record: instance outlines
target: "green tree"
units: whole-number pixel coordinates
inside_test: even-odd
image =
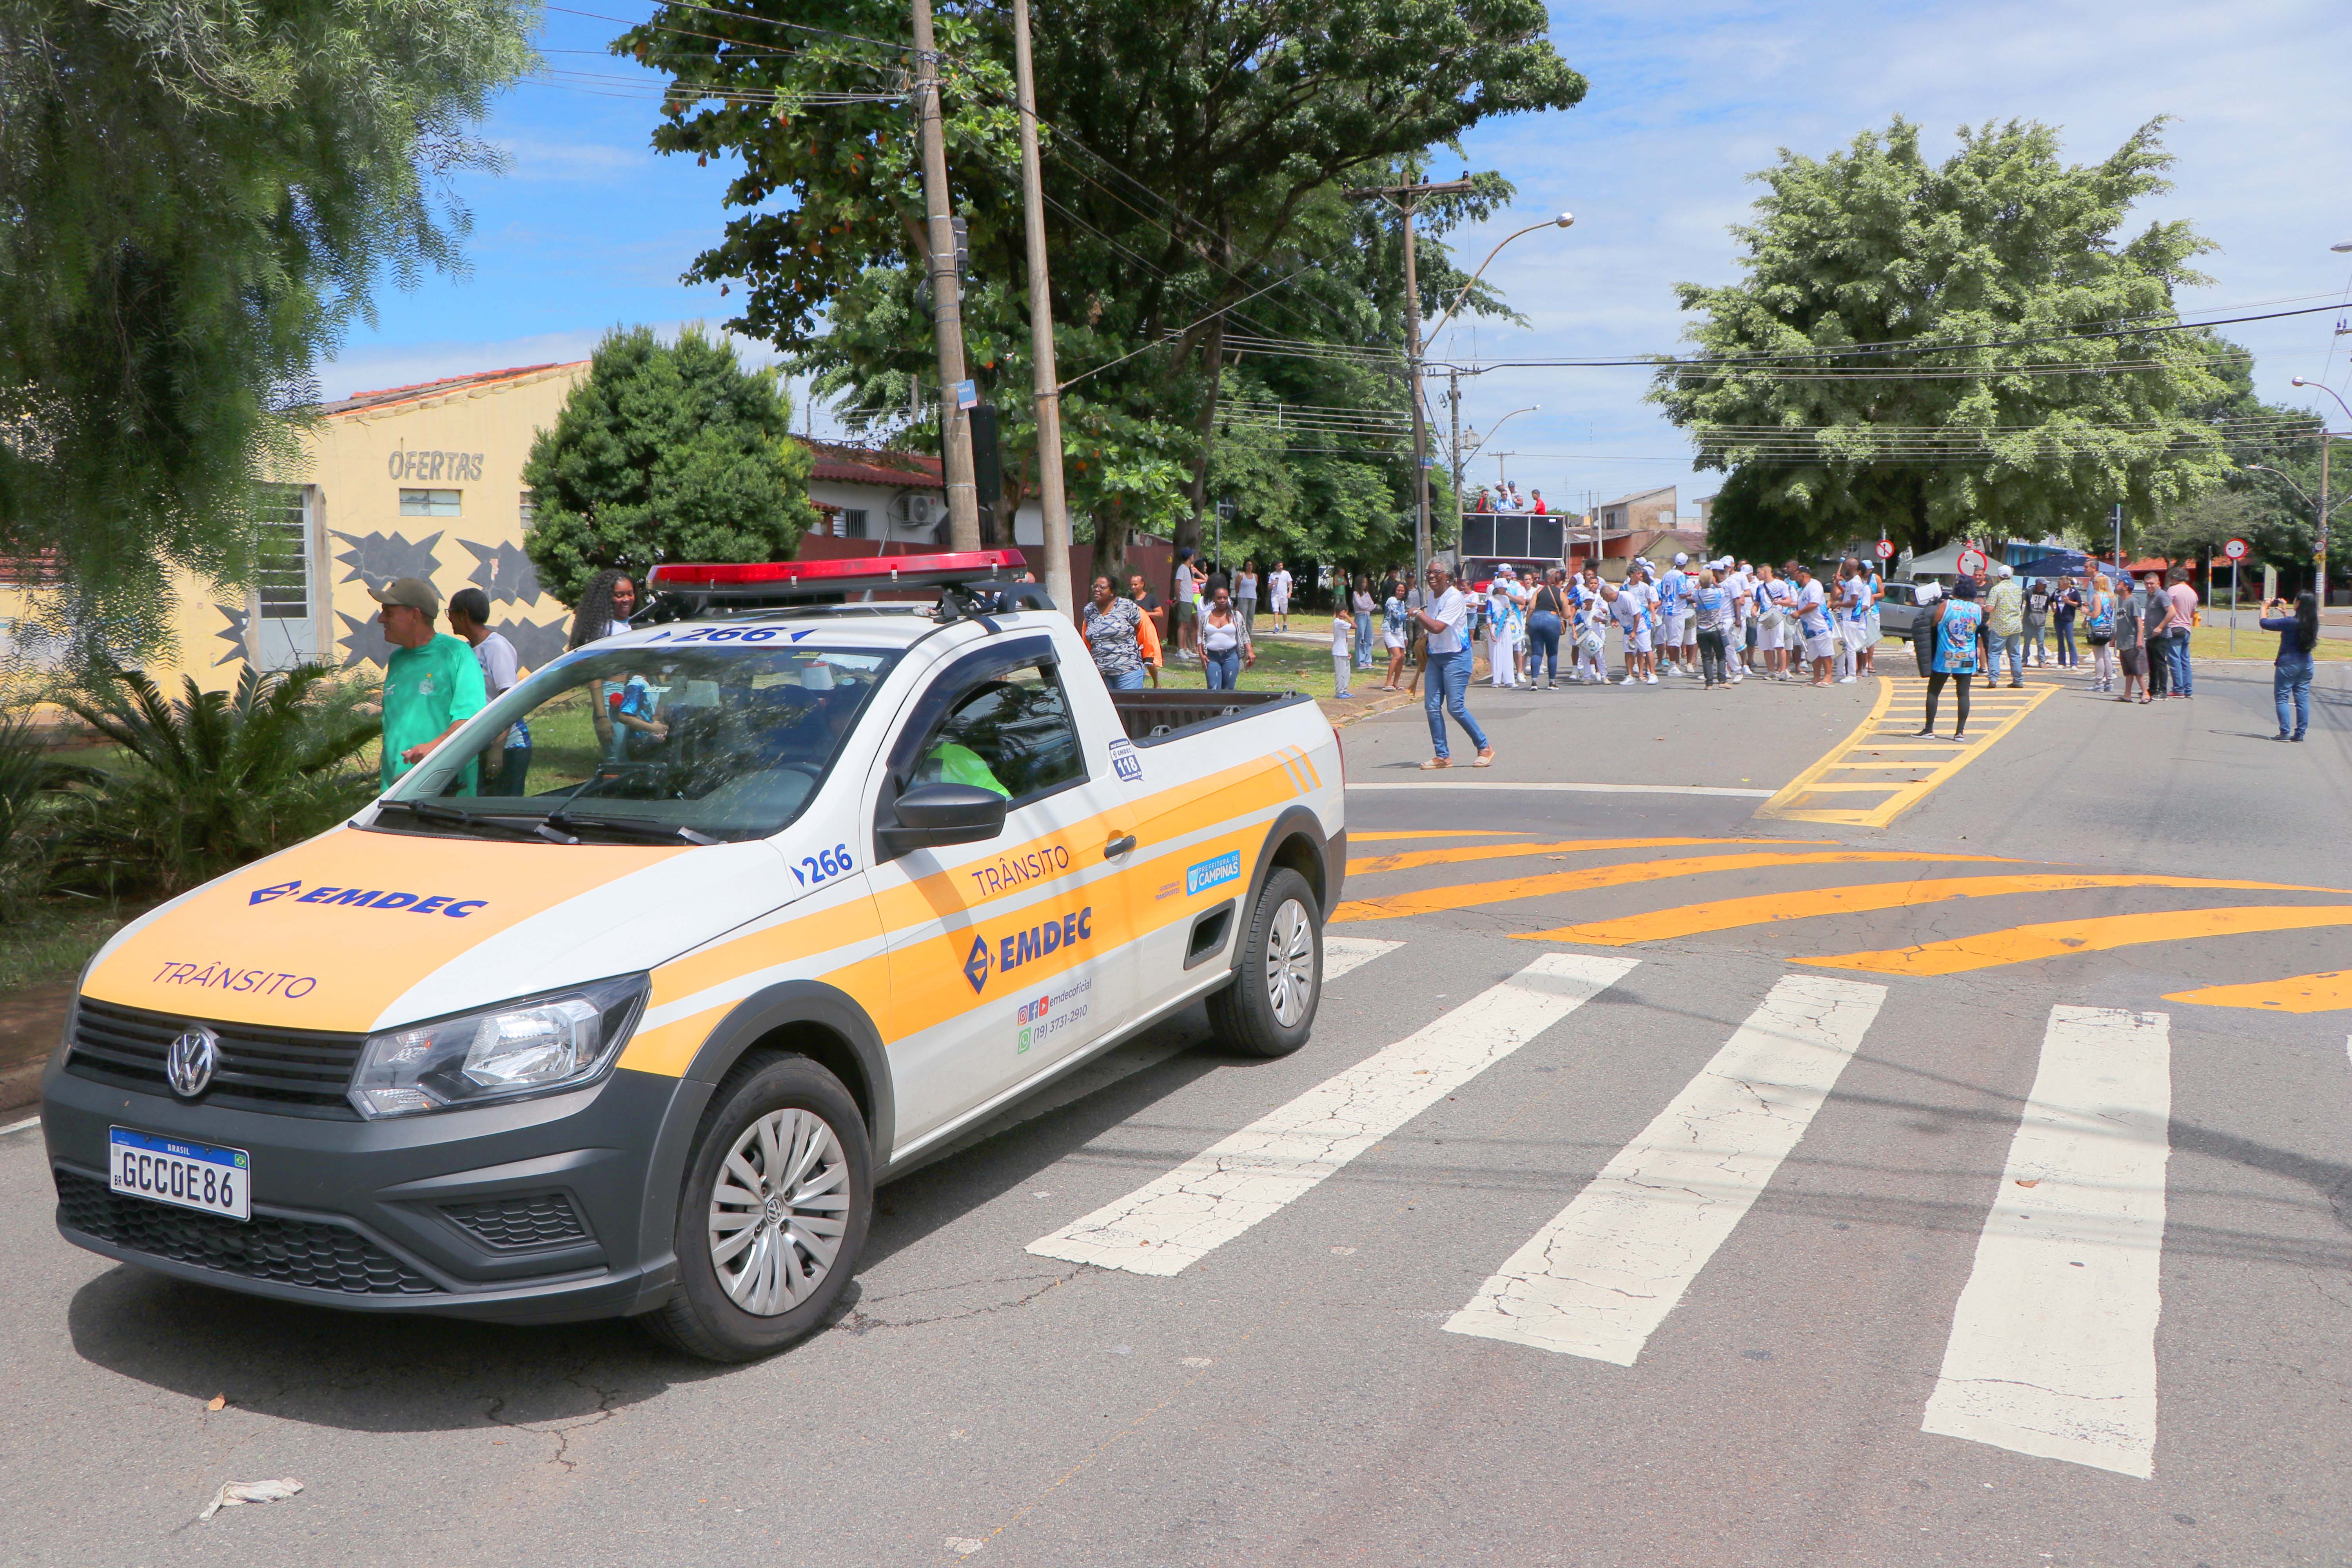
[[[1047,0],[1032,16],[1051,209],[1047,221],[1059,373],[1080,383],[1064,399],[1074,506],[1089,510],[1099,564],[1119,561],[1129,528],[1152,525],[1192,538],[1217,441],[1223,371],[1249,337],[1347,344],[1401,340],[1402,294],[1391,223],[1342,197],[1348,184],[1383,182],[1489,117],[1574,105],[1586,85],[1552,50],[1538,0],[1468,0],[1402,7],[1389,0],[1271,0],[1192,9]],[[902,50],[840,37],[901,38],[904,8],[880,0],[735,0],[719,10],[667,8],[615,45],[677,79],[654,144],[666,153],[743,159],[726,203],[742,210],[688,277],[749,288],[738,330],[778,342],[822,375],[818,385],[910,444],[930,434],[924,421],[899,422],[910,382],[933,374],[928,314],[918,294],[928,254]],[[970,223],[971,284],[962,302],[971,369],[1030,450],[1025,271],[1004,9],[958,0],[939,7],[949,158],[957,209]],[[1491,175],[1433,216],[1482,216],[1509,188]],[[1423,248],[1423,286],[1433,299],[1454,279],[1438,245]],[[1402,490],[1404,459],[1375,456]]]
[[[258,462],[291,465],[313,363],[368,307],[379,274],[410,284],[424,267],[457,269],[467,219],[441,176],[497,163],[491,149],[466,134],[491,96],[531,67],[532,0],[0,0],[0,553],[56,552],[76,584],[152,642],[169,613],[168,568],[176,563],[225,581],[248,572],[251,488]]]
[[[609,332],[551,427],[540,433],[523,468],[523,481],[533,491],[535,517],[524,542],[542,583],[561,600],[572,604],[595,573],[614,566],[639,573],[664,560],[762,562],[786,558],[818,516],[805,496],[812,456],[790,433],[791,404],[775,370],[746,372],[731,347],[689,326],[672,345],[661,342],[648,327]]]
[[[2288,584],[2309,583],[2315,540],[2312,508],[2319,489],[2321,421],[2309,411],[2264,403],[2253,393],[2251,355],[2223,340],[2213,339],[2221,392],[2195,413],[2221,435],[2231,470],[2221,487],[2171,501],[2150,517],[2127,518],[2126,535],[2137,552],[2173,559],[2202,559],[2232,537],[2244,537],[2252,548],[2245,567],[2277,566]]]
[[[2096,165],[2064,164],[2053,128],[2025,121],[1960,130],[1958,150],[1938,164],[1922,155],[1917,128],[1900,119],[1822,161],[1790,153],[1755,177],[1768,186],[1752,223],[1733,229],[1746,248],[1744,280],[1726,286],[1677,285],[1699,353],[1660,372],[1650,396],[1697,443],[1696,468],[1728,471],[1713,512],[1716,547],[1775,556],[1879,533],[1922,551],[1954,536],[2086,532],[2116,500],[2140,515],[2217,486],[2230,469],[2224,433],[2197,415],[2222,393],[2209,337],[2175,331],[2174,288],[2208,281],[2188,265],[2210,245],[2184,222],[2153,223],[2133,238],[2117,233],[2135,200],[2169,189],[2158,121]]]

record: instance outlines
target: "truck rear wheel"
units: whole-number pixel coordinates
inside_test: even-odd
[[[1233,984],[1209,996],[1206,1005],[1212,1025],[1222,1043],[1265,1058],[1287,1056],[1306,1043],[1318,1003],[1322,966],[1320,915],[1315,896],[1303,876],[1287,868],[1276,868],[1265,879],[1244,929],[1240,963]]]
[[[668,1303],[645,1321],[656,1336],[688,1354],[729,1363],[756,1360],[783,1348],[818,1326],[853,1274],[871,1217],[870,1148],[862,1117],[853,1098],[832,1073],[803,1057],[771,1059],[725,1086],[700,1131],[681,1193],[675,1240],[681,1279]]]

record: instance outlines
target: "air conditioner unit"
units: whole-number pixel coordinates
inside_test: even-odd
[[[924,492],[904,492],[894,498],[889,508],[893,523],[903,528],[919,529],[933,527],[944,517],[946,510],[941,499]]]

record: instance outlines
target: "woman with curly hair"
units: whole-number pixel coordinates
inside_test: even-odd
[[[605,569],[592,578],[578,601],[567,644],[567,652],[630,629],[629,621],[636,607],[636,592],[633,579],[618,569]],[[621,689],[612,683],[600,680],[592,683],[592,722],[604,756],[617,755],[613,710]]]
[[[627,630],[637,605],[636,591],[631,576],[617,569],[605,569],[592,579],[579,599],[566,647],[568,651]]]

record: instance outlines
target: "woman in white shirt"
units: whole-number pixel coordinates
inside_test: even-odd
[[[1207,689],[1235,689],[1240,670],[1255,661],[1247,625],[1233,605],[1228,590],[1221,584],[1213,592],[1213,603],[1202,616],[1200,631]]]

